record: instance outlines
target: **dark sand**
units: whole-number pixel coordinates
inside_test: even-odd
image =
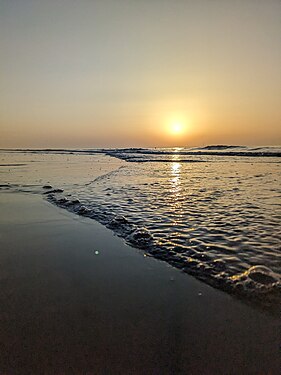
[[[157,260],[144,256],[143,252],[130,247],[108,230],[92,220],[78,217],[51,205],[38,196],[1,192],[0,246],[0,375],[71,374],[224,374],[279,374],[279,321],[220,292]]]

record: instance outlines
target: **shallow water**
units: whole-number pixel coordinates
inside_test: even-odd
[[[81,215],[92,217],[110,228],[132,245],[142,248],[148,253],[173,265],[216,287],[270,303],[280,302],[281,238],[280,224],[281,212],[281,194],[280,183],[281,179],[280,148],[233,148],[224,146],[216,147],[202,149],[168,149],[79,150],[63,150],[58,153],[48,151],[8,153],[2,152],[0,156],[0,172],[2,189],[18,189],[43,194],[49,200],[58,205]],[[47,184],[64,192],[50,192],[52,188],[42,187]]]

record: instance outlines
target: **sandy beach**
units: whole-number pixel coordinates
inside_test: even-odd
[[[278,320],[196,280],[163,262],[144,255],[143,251],[131,248],[110,231],[93,220],[79,217],[52,205],[36,195],[19,193],[1,193],[0,272],[0,375],[49,374],[217,374],[278,374],[280,362],[279,351],[279,324]]]

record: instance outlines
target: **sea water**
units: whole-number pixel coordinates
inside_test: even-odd
[[[281,149],[277,147],[243,147],[218,145],[203,148],[143,149],[41,150],[22,150],[11,152],[1,151],[0,158],[1,189],[26,191],[42,195],[51,202],[76,214],[93,218],[108,227],[130,244],[141,249],[147,254],[162,260],[218,288],[251,299],[275,305],[281,302],[281,253],[280,249],[281,239],[280,221],[281,217]]]

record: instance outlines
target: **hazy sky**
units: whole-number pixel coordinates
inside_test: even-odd
[[[273,0],[63,0],[0,0],[0,49],[1,53],[0,130],[0,147],[83,147],[146,146],[189,146],[219,143],[261,145],[281,144],[281,0]]]

